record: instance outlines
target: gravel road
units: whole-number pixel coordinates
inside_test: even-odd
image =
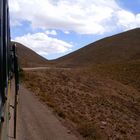
[[[71,68],[64,68],[50,67],[35,67],[31,68],[21,68],[25,71],[29,71],[38,70],[48,70],[52,69],[57,70],[71,70]]]
[[[78,140],[78,139],[75,135],[71,134],[69,130],[65,127],[62,124],[53,114],[47,107],[47,106],[42,104],[35,96],[22,85],[21,84],[20,91],[18,107],[17,133],[17,140]],[[12,132],[9,133],[11,133],[10,136],[11,138],[9,139],[12,139]]]

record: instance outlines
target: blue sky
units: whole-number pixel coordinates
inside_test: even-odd
[[[140,13],[140,0],[133,0],[135,1],[129,0],[119,0],[118,4],[123,8],[132,12],[136,14]]]
[[[49,59],[55,59],[78,49],[88,44],[105,37],[109,36],[128,30],[135,28],[140,27],[140,0],[136,0],[132,2],[132,0],[71,0],[21,0],[9,0],[11,22],[11,34],[12,40],[14,40],[21,43],[35,51],[39,54]]]

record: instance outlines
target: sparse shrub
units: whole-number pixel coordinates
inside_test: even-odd
[[[96,127],[91,123],[87,122],[83,123],[82,123],[78,125],[77,129],[80,134],[85,138],[89,140],[100,140],[100,136],[97,131]]]
[[[137,121],[134,116],[138,114],[138,108],[139,100],[137,92],[130,89],[119,83],[127,83],[132,85],[136,83],[139,85],[139,68],[137,65],[135,70],[132,64],[132,68],[129,64],[127,70],[125,65],[119,65],[110,65],[110,67],[104,66],[96,67],[92,72],[94,73],[88,73],[77,72],[71,73],[70,71],[63,73],[62,71],[56,70],[41,71],[24,72],[25,75],[24,82],[38,97],[50,107],[51,107],[58,116],[67,120],[71,123],[86,140],[103,140],[110,139],[120,137],[124,138],[128,135],[129,131],[135,131],[130,135],[134,138],[136,133],[135,128],[135,124]],[[118,128],[118,123],[122,124],[122,120],[126,120],[131,127],[127,127],[126,122],[123,129],[114,129]],[[108,121],[108,125],[102,127],[100,123],[103,119]],[[115,82],[119,80],[121,82]],[[96,72],[98,73],[96,76]],[[70,77],[69,79],[66,77]]]
[[[55,105],[51,102],[46,102],[49,107],[54,108],[55,108]]]
[[[58,116],[62,118],[65,118],[65,114],[62,112],[58,112]]]
[[[22,82],[25,78],[25,75],[23,70],[21,68],[19,71],[19,78]]]

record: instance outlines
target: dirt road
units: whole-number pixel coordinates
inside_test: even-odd
[[[71,68],[64,68],[50,67],[35,67],[31,68],[21,68],[25,71],[29,71],[36,70],[48,70],[52,69],[59,70],[71,70]]]
[[[78,138],[72,134],[71,134],[69,130],[62,125],[61,123],[52,113],[47,107],[48,106],[44,105],[31,93],[23,86],[21,84],[20,91],[18,108],[17,133],[17,140],[78,140]]]

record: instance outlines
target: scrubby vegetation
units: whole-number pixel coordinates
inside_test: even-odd
[[[41,58],[26,48],[21,46],[19,50],[21,65],[25,67],[48,66],[48,70],[25,71],[21,76],[23,77],[25,85],[31,90],[44,102],[49,106],[62,118],[66,120],[87,140],[131,140],[140,140],[140,128],[139,124],[140,120],[139,118],[140,114],[140,38],[140,28],[132,30],[114,36],[105,38],[90,44],[74,52],[55,60],[47,61]]]
[[[44,102],[49,106],[53,108],[56,113],[61,117],[69,121],[73,126],[84,138],[88,140],[92,140],[119,139],[124,139],[129,140],[138,138],[138,126],[140,111],[139,106],[140,108],[140,94],[137,90],[132,87],[110,79],[105,77],[105,70],[102,77],[100,77],[96,70],[91,72],[84,70],[72,70],[51,69],[53,70],[48,70],[25,72],[25,77],[24,81],[27,87],[35,93]],[[115,67],[111,69],[112,74],[106,74],[109,76],[115,76],[115,70],[113,73],[113,69],[117,70]],[[101,70],[101,65],[98,70]],[[102,71],[97,71],[100,73]]]
[[[91,72],[92,71],[94,73],[99,74],[99,75],[104,77],[107,78],[107,77],[112,79],[115,80],[116,80],[126,85],[129,85],[135,88],[140,91],[140,60],[135,61],[123,62],[115,64],[102,65],[98,65],[91,67],[93,68],[88,70]]]

